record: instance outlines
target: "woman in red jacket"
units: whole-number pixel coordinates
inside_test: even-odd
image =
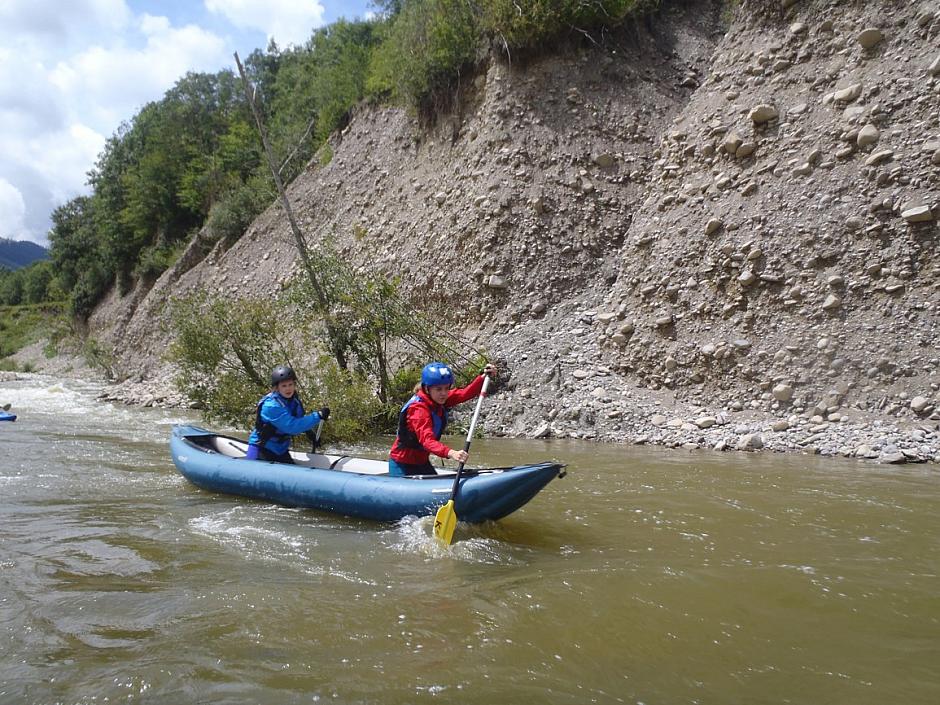
[[[484,373],[464,388],[453,389],[454,377],[450,367],[440,362],[432,362],[423,367],[420,387],[416,387],[414,396],[402,407],[399,416],[397,437],[390,452],[389,465],[389,475],[394,476],[429,474],[437,473],[430,462],[430,454],[460,462],[466,462],[468,455],[465,451],[452,449],[439,441],[448,424],[448,409],[460,403],[476,398],[480,393],[485,375],[495,376],[495,368],[490,363],[485,366]]]

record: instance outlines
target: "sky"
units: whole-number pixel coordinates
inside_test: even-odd
[[[369,0],[0,0],[0,237],[46,244],[52,210],[76,196],[90,193],[86,179],[106,141],[123,121],[129,121],[144,104],[157,99],[188,71],[214,73],[226,67],[235,70],[233,52],[243,58],[256,48],[264,49],[272,37],[280,47],[304,44],[314,29],[343,17],[350,19],[364,17],[373,9]]]

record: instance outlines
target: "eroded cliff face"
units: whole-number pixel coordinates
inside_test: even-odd
[[[937,222],[940,178],[940,95],[936,64],[940,33],[937,3],[868,2],[796,2],[784,19],[776,12],[751,12],[745,4],[712,59],[708,78],[662,136],[645,201],[636,213],[621,255],[618,282],[608,302],[636,323],[633,335],[609,334],[609,359],[652,383],[673,386],[689,397],[717,394],[770,407],[774,401],[806,407],[825,397],[827,407],[847,400],[877,407],[894,393],[926,391],[938,380],[940,277]]]
[[[690,415],[708,409],[720,428],[733,409],[835,421],[851,407],[929,419],[939,393],[940,262],[936,255],[940,209],[940,80],[937,62],[940,13],[937,3],[742,1],[727,10],[718,2],[665,2],[660,16],[552,57],[529,61],[495,61],[461,89],[461,109],[426,130],[399,109],[364,107],[333,143],[334,158],[326,167],[312,166],[289,190],[302,227],[313,244],[328,234],[351,260],[363,267],[399,275],[423,302],[444,306],[512,367],[511,389],[490,404],[487,421],[490,432],[622,439],[641,434],[661,441],[666,431],[651,422],[656,405],[678,401]],[[275,293],[297,267],[289,229],[278,208],[272,208],[228,251],[217,248],[201,261],[195,248],[149,290],[106,302],[91,319],[98,336],[112,343],[125,376],[161,377],[167,334],[159,325],[166,299],[199,288],[260,297]]]

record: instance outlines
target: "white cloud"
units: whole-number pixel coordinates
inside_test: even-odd
[[[84,37],[88,31],[111,33],[120,30],[131,19],[131,13],[124,0],[70,0],[66,2],[45,2],[33,0],[3,0],[0,4],[0,37],[5,45],[33,48],[44,53],[50,51],[67,52],[84,41]]]
[[[61,204],[78,194],[90,192],[86,184],[87,173],[91,168],[104,147],[105,139],[101,134],[84,125],[76,123],[64,130],[44,136],[42,139],[31,141],[28,146],[31,162],[35,169],[49,185],[50,196],[55,203]]]
[[[309,39],[314,29],[323,25],[325,8],[322,3],[315,0],[269,0],[263,3],[256,0],[205,0],[205,6],[210,12],[223,15],[238,28],[259,30],[265,33],[268,39],[273,39],[282,47],[291,44],[300,46]]]
[[[129,120],[147,102],[160,99],[166,90],[188,71],[214,72],[231,63],[230,47],[218,35],[194,25],[175,27],[168,18],[145,14],[134,17],[123,0],[74,0],[68,3],[0,0],[0,155],[0,183],[4,184],[0,231],[7,236],[13,227],[20,238],[43,242],[52,208],[87,190],[86,176],[104,145],[122,121]]]
[[[230,60],[223,39],[194,25],[174,29],[166,18],[143,15],[138,25],[146,44],[141,48],[131,47],[119,42],[109,47],[97,45],[58,63],[50,73],[49,80],[72,105],[82,105],[82,114],[92,117],[99,125],[107,124],[112,132],[121,119],[129,119],[146,102],[159,99],[167,89],[188,71],[215,71]]]
[[[22,239],[25,229],[24,220],[26,211],[25,202],[20,191],[5,179],[0,178],[0,237],[16,239]]]

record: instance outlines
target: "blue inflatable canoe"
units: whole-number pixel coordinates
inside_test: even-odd
[[[4,411],[0,411],[0,422],[5,421],[15,421],[17,417],[15,414],[9,413]]]
[[[196,486],[210,491],[253,498],[288,506],[309,508],[378,521],[395,521],[407,516],[433,515],[450,499],[455,471],[435,475],[392,477],[387,474],[387,462],[335,455],[292,452],[296,465],[245,459],[247,448],[246,442],[190,426],[173,427],[170,445],[173,460],[180,473]],[[499,519],[522,507],[554,478],[564,476],[564,465],[552,461],[537,464],[503,468],[463,470],[454,509],[460,520],[473,523]]]

